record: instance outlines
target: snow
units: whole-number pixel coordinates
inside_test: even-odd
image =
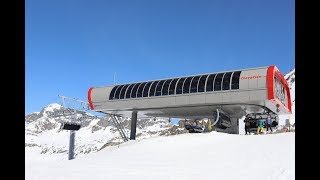
[[[145,179],[159,180],[168,179],[180,180],[197,179],[250,180],[275,180],[290,180],[295,179],[295,132],[263,135],[240,135],[211,132],[212,133],[192,134],[183,134],[172,136],[164,136],[125,142],[119,146],[107,147],[95,153],[91,153],[74,159],[69,161],[66,154],[57,154],[53,155],[43,154],[39,154],[40,149],[33,147],[26,147],[26,159],[25,163],[26,167],[25,176],[27,180],[42,179],[78,179],[76,180],[115,179],[119,180],[126,179],[138,180]]]
[[[149,131],[158,132],[165,129],[169,129],[169,127],[165,127],[166,125],[164,123],[160,122],[159,124],[155,124],[152,126],[150,126],[146,129]]]
[[[56,109],[60,109],[62,106],[60,104],[56,103],[53,103],[51,104],[46,107],[45,106],[45,111],[55,112],[53,111]]]

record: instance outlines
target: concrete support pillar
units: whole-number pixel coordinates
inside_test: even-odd
[[[231,118],[233,117],[230,118],[231,122],[231,127],[224,130],[223,132],[233,134],[239,134],[239,127],[238,118]]]
[[[237,118],[231,118],[231,122],[232,128],[231,126],[232,130],[232,134],[239,134],[239,119]]]
[[[136,131],[137,117],[137,113],[138,113],[137,111],[133,111],[132,113],[131,124],[130,139],[131,140],[135,140],[136,135]]]

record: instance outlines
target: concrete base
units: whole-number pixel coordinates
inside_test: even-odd
[[[224,130],[223,132],[233,134],[239,134],[239,129],[238,118],[230,118],[231,120],[231,127]]]

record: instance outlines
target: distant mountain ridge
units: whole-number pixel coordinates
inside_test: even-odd
[[[32,113],[26,116],[25,117],[25,144],[26,148],[39,148],[40,153],[48,154],[59,153],[67,153],[69,137],[69,131],[60,129],[61,123],[67,121],[66,117],[63,116],[57,117],[57,115],[69,110],[56,103],[51,103],[40,111],[42,112]],[[100,117],[94,116],[82,111],[77,111],[76,116],[81,118],[81,129],[76,132],[75,149],[75,155],[89,153],[98,151],[108,146],[117,145],[123,141],[117,129],[109,118],[110,117]],[[137,120],[137,140],[149,137],[156,136],[171,135],[173,134],[186,133],[187,131],[172,124],[166,119],[162,118],[158,118],[155,120],[152,118],[146,118]],[[130,129],[130,118],[120,118],[121,124],[125,127],[125,132],[129,137]]]

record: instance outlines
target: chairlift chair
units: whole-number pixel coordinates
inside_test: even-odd
[[[60,129],[67,130],[72,130],[76,131],[80,129],[81,128],[81,124],[80,123],[72,122],[62,122],[60,128]]]

